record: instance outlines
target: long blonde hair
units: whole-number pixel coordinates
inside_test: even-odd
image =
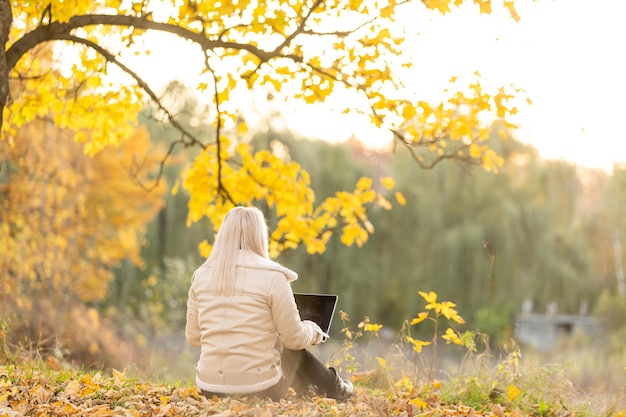
[[[246,250],[269,259],[268,244],[268,227],[262,212],[257,207],[244,207],[238,206],[231,209],[226,215],[217,233],[211,254],[204,265],[212,267],[210,277],[216,293],[224,295],[233,295],[235,290],[236,267],[239,250]]]

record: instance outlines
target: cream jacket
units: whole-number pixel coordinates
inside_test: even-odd
[[[294,298],[290,283],[298,278],[296,273],[272,261],[247,251],[240,251],[236,271],[236,290],[234,296],[218,296],[209,286],[210,267],[200,267],[195,273],[188,297],[187,309],[186,338],[189,344],[201,349],[200,357],[196,367],[196,384],[200,389],[211,392],[233,394],[245,394],[259,392],[276,384],[282,377],[280,359],[283,346],[295,350],[303,349],[320,341],[322,331],[316,323],[301,320]]]

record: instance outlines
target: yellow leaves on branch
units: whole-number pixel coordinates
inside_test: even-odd
[[[365,177],[360,179],[352,192],[341,191],[318,204],[310,184],[309,174],[295,162],[283,160],[268,150],[255,151],[247,144],[233,145],[224,138],[221,143],[222,160],[221,171],[218,171],[217,146],[211,146],[201,153],[184,175],[183,185],[190,193],[188,224],[198,221],[207,216],[217,230],[228,210],[235,205],[254,205],[263,201],[271,211],[270,220],[276,223],[271,234],[270,250],[273,257],[285,250],[294,248],[301,244],[305,245],[308,253],[323,253],[330,238],[334,233],[339,232],[343,244],[362,246],[375,229],[367,217],[367,206],[377,205],[387,209],[393,207],[381,191],[377,191],[373,180]],[[383,178],[380,186],[385,189],[393,188],[394,182],[389,178]],[[210,246],[207,241],[202,247],[203,256],[210,252]]]
[[[509,120],[519,112],[516,103],[516,95],[523,91],[517,87],[499,88],[495,93],[486,91],[482,87],[479,73],[475,73],[475,79],[467,85],[466,89],[449,93],[449,98],[437,103],[418,101],[414,103],[404,100],[390,100],[382,101],[375,107],[378,115],[390,120],[399,120],[398,124],[391,128],[400,133],[405,143],[429,148],[435,157],[445,155],[457,158],[476,161],[486,170],[495,171],[503,165],[504,160],[487,143],[492,129],[497,122],[500,138],[506,139],[505,129],[513,130],[517,127]],[[452,77],[449,83],[458,83],[458,77]]]
[[[431,291],[428,293],[421,291],[418,292],[428,303],[425,308],[428,310],[434,310],[437,316],[442,315],[447,319],[455,321],[460,324],[465,324],[464,320],[459,316],[457,311],[452,308],[456,306],[455,303],[447,301],[437,302],[437,295],[435,292]]]
[[[207,65],[194,83],[205,97],[214,97],[215,126],[235,125],[238,134],[245,134],[246,123],[239,123],[237,95],[230,93],[240,87],[265,91],[293,91],[292,96],[307,103],[323,103],[334,91],[351,91],[363,97],[373,124],[402,133],[405,143],[423,145],[435,156],[451,156],[479,162],[486,170],[496,170],[504,161],[487,145],[490,123],[484,121],[488,115],[499,119],[504,129],[515,127],[507,120],[518,112],[512,100],[519,89],[503,88],[494,93],[484,92],[478,77],[466,90],[453,93],[439,104],[407,98],[398,70],[412,67],[412,59],[401,51],[405,36],[394,20],[402,5],[395,1],[356,1],[322,2],[310,10],[307,2],[280,0],[273,2],[216,2],[203,0],[171,3],[169,8],[160,7],[169,2],[120,2],[116,0],[74,1],[52,0],[48,2],[13,2],[13,20],[7,45],[11,46],[31,32],[69,21],[80,15],[90,15],[90,21],[65,34],[83,42],[49,39],[29,49],[10,69],[10,102],[3,112],[2,138],[15,145],[20,127],[44,117],[52,120],[56,128],[65,129],[90,157],[112,146],[121,147],[135,133],[137,113],[145,103],[150,90],[128,70],[115,66],[131,56],[149,54],[139,46],[147,30],[163,30],[176,33],[199,46],[198,55]],[[338,233],[343,244],[363,246],[374,229],[366,214],[369,206],[392,207],[386,193],[394,187],[393,180],[383,179],[379,185],[370,179],[360,179],[352,191],[341,191],[323,201],[316,201],[308,175],[296,162],[286,161],[269,151],[255,151],[220,136],[221,154],[215,145],[203,148],[181,183],[191,194],[188,223],[207,216],[217,229],[226,211],[234,205],[264,204],[272,217],[271,255],[303,244],[309,253],[323,253],[332,234]],[[108,242],[125,242],[117,246],[106,244],[103,254],[90,247],[83,252],[88,259],[101,258],[106,265],[116,262],[123,251],[132,252],[136,249],[137,229],[135,222],[127,227],[117,227]],[[425,7],[445,13],[462,4],[464,0],[422,0]],[[481,13],[491,13],[491,0],[472,0]],[[57,237],[53,247],[66,251],[70,241]],[[98,13],[123,19],[100,25]],[[518,18],[513,2],[504,0],[504,6],[514,19]],[[406,205],[405,195],[398,191],[393,194],[398,205]],[[95,217],[113,215],[101,206],[93,211]],[[24,219],[14,219],[25,234],[30,226]],[[80,215],[87,210],[84,202],[75,204]],[[209,242],[202,245],[203,254],[211,251]],[[55,223],[70,222],[64,214]],[[450,312],[451,306],[443,306],[442,315]],[[109,68],[116,68],[125,75],[114,74]],[[128,26],[129,22],[152,27]],[[47,275],[52,266],[42,268]]]
[[[429,317],[429,314],[426,312],[420,312],[417,317],[413,318],[410,322],[410,325],[413,325],[421,323],[423,321]]]
[[[52,0],[48,2],[17,2],[13,7],[13,20],[8,45],[13,44],[45,23],[64,23],[77,16],[102,14],[143,19],[132,28],[128,26],[128,20],[99,22],[97,17],[75,31],[74,35],[109,50],[123,61],[129,55],[150,53],[139,46],[146,31],[139,23],[152,22],[171,27],[150,25],[150,32],[159,30],[185,35],[199,46],[198,59],[208,59],[205,71],[215,77],[217,104],[232,117],[237,100],[228,93],[241,86],[289,92],[291,96],[309,103],[322,103],[334,92],[341,89],[363,92],[373,112],[372,123],[391,128],[401,125],[394,116],[400,115],[403,122],[410,122],[420,104],[398,106],[404,87],[396,69],[412,66],[412,59],[401,49],[406,36],[399,28],[395,17],[408,5],[395,1],[344,1],[316,4],[312,10],[307,2],[282,0],[271,2],[219,2],[204,0],[189,2],[153,1],[149,2],[109,0],[73,1]],[[31,80],[19,93],[11,86],[14,103],[5,121],[10,126],[19,126],[46,109],[54,109],[53,114],[68,114],[54,121],[61,126],[79,131],[84,128],[103,129],[92,136],[87,152],[96,152],[107,144],[116,144],[129,133],[128,128],[135,124],[135,112],[145,99],[139,91],[145,87],[131,77],[114,81],[107,72],[112,65],[96,48],[56,40],[54,46],[63,42],[63,64],[56,63],[54,54],[42,58],[40,46],[31,50],[10,71],[14,79]],[[492,13],[492,0],[421,0],[426,8],[444,13],[465,3],[473,3],[481,13]],[[482,133],[473,129],[471,123],[462,122],[459,126],[442,126],[452,141],[467,134],[480,137]],[[500,160],[481,152],[482,163],[487,169],[497,166]],[[518,19],[513,0],[503,0],[501,6],[508,10],[512,18]],[[426,125],[424,134],[414,137],[438,138],[436,126]],[[204,78],[195,84],[201,92],[214,86]],[[72,97],[75,101],[62,110],[60,98]],[[496,103],[494,109],[500,118],[507,112]],[[100,105],[93,102],[96,97],[102,97]],[[450,124],[463,117],[452,116]],[[299,28],[306,16],[306,25]],[[440,114],[442,122],[447,115]]]
[[[446,343],[453,343],[457,345],[462,345],[461,339],[458,336],[456,332],[452,328],[448,328],[442,338],[448,342]]]
[[[10,84],[13,98],[5,110],[2,135],[12,141],[15,137],[17,128],[38,118],[51,118],[56,127],[73,131],[75,141],[83,143],[85,152],[91,156],[110,145],[117,146],[133,135],[137,125],[137,115],[144,102],[139,86],[131,84],[127,85],[114,84],[115,80],[100,69],[106,64],[102,56],[88,53],[87,47],[75,48],[78,62],[66,68],[59,68],[54,51],[49,45],[45,45],[24,56],[13,69],[13,79]],[[71,78],[63,74],[71,70]],[[72,10],[61,6],[65,11]]]
[[[422,352],[423,348],[423,347],[427,346],[431,344],[431,342],[419,340],[415,339],[410,336],[406,336],[406,340],[412,345],[415,352]]]
[[[451,11],[450,6],[458,7],[465,3],[471,3],[468,0],[422,0],[426,7],[432,10],[435,10],[442,14],[447,13]],[[492,14],[492,0],[471,0],[471,2],[477,6],[481,14]],[[509,11],[510,17],[518,22],[520,18],[514,6],[514,2],[505,0],[502,5]]]
[[[382,329],[383,325],[375,323],[371,323],[369,317],[366,316],[363,321],[359,323],[357,327],[362,330],[366,332],[371,332],[376,334]]]
[[[437,302],[438,294],[432,291],[429,292],[419,291],[419,295],[427,302],[425,309],[409,322],[410,326],[419,324],[428,319],[435,323],[435,334],[432,341],[436,341],[437,337],[438,318],[441,316],[445,317],[449,322],[453,321],[459,324],[466,323],[454,308],[455,303],[447,301]],[[462,334],[458,333],[454,328],[449,327],[441,337],[448,344],[452,343],[464,347],[473,353],[476,349],[475,338],[475,332],[467,331]],[[409,334],[404,337],[413,347],[416,352],[421,352],[423,347],[431,343],[414,339]],[[435,317],[430,317],[430,311],[435,311]]]

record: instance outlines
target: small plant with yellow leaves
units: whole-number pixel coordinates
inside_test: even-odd
[[[456,304],[449,301],[437,301],[438,296],[436,292],[431,291],[427,293],[419,290],[419,294],[427,303],[423,311],[419,312],[415,317],[408,322],[407,332],[404,336],[404,340],[408,342],[413,348],[415,368],[417,372],[417,354],[422,352],[424,347],[432,344],[432,356],[427,381],[431,382],[433,369],[436,357],[437,345],[439,334],[440,321],[442,317],[446,319],[447,328],[441,337],[448,344],[453,344],[464,347],[470,352],[476,352],[476,345],[475,341],[476,333],[471,331],[466,331],[462,334],[454,328],[454,323],[459,324],[465,324],[464,320],[454,308]],[[432,339],[426,341],[413,338],[410,333],[410,327],[419,324],[427,320],[434,323],[434,330]]]
[[[389,388],[392,384],[389,372],[389,366],[387,362],[389,357],[388,347],[381,339],[379,331],[383,328],[383,324],[372,323],[367,315],[359,322],[355,329],[351,329],[349,315],[345,311],[340,311],[340,317],[343,323],[342,332],[344,336],[340,356],[330,361],[332,366],[338,370],[350,373],[352,381],[371,388]],[[373,336],[366,342],[367,348],[363,349],[363,344],[358,341],[369,333]],[[374,370],[362,371],[373,364]]]
[[[359,366],[354,351],[356,344],[356,340],[363,335],[360,331],[353,332],[350,328],[349,321],[350,323],[350,316],[344,311],[340,311],[340,316],[342,323],[341,333],[343,333],[344,337],[341,350],[342,356],[333,360],[333,366],[339,370],[344,370],[348,372],[353,373],[357,371]]]

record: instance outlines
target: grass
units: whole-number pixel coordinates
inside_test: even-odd
[[[357,395],[345,404],[321,397],[299,398],[292,393],[278,403],[263,399],[234,397],[222,399],[204,399],[192,384],[149,381],[124,371],[112,370],[108,372],[81,369],[51,360],[34,359],[26,363],[8,363],[0,366],[0,416],[44,415],[51,416],[89,415],[108,416],[119,415],[142,416],[240,416],[403,416],[426,415],[435,416],[455,415],[478,416],[624,416],[626,411],[617,409],[616,405],[602,410],[570,402],[577,394],[573,388],[563,383],[561,369],[554,367],[526,369],[520,367],[517,373],[511,374],[511,357],[490,370],[454,376],[443,382],[435,379],[429,384],[403,376],[401,369],[387,370],[380,368],[362,371],[353,375]],[[381,385],[381,379],[389,382]]]
[[[568,364],[534,364],[515,349],[496,361],[489,353],[470,353],[459,359],[451,346],[431,346],[442,360],[437,369],[427,369],[432,352],[425,349],[416,368],[414,352],[394,343],[383,348],[375,337],[368,341],[365,336],[358,344],[353,340],[346,353],[346,345],[336,342],[316,352],[319,356],[354,370],[351,377],[356,387],[356,396],[344,404],[322,397],[299,398],[292,393],[277,403],[264,399],[236,397],[221,399],[206,399],[199,395],[190,378],[175,380],[163,373],[147,379],[128,370],[95,370],[78,367],[50,356],[43,358],[36,353],[21,351],[5,357],[0,363],[0,417],[97,415],[102,416],[310,416],[521,416],[556,416],[625,417],[626,413],[624,390],[604,397],[581,390],[568,380]],[[373,352],[374,358],[368,357],[364,352]],[[183,362],[175,361],[178,366],[186,366]],[[189,351],[182,356],[189,360]],[[341,355],[350,358],[347,363]]]
[[[331,340],[323,345],[312,348],[317,356],[350,377],[356,387],[356,396],[344,403],[321,397],[300,398],[291,393],[279,403],[257,398],[232,397],[221,399],[207,399],[199,395],[193,383],[193,365],[198,353],[185,348],[175,355],[161,356],[151,351],[151,373],[142,372],[132,363],[125,369],[91,369],[75,365],[50,351],[44,355],[32,349],[9,344],[8,327],[0,327],[0,417],[43,416],[266,416],[487,416],[553,416],[626,417],[626,371],[623,367],[625,358],[620,354],[607,355],[585,343],[572,343],[550,358],[533,351],[524,352],[514,345],[496,355],[484,346],[479,354],[476,340],[485,342],[486,338],[477,333],[455,331],[449,320],[461,321],[451,303],[437,302],[435,293],[424,294],[429,302],[425,312],[406,324],[394,340],[383,342],[379,335],[380,326],[366,319],[353,328],[344,314],[343,340]],[[413,326],[430,319],[435,323],[433,336],[420,341]]]

